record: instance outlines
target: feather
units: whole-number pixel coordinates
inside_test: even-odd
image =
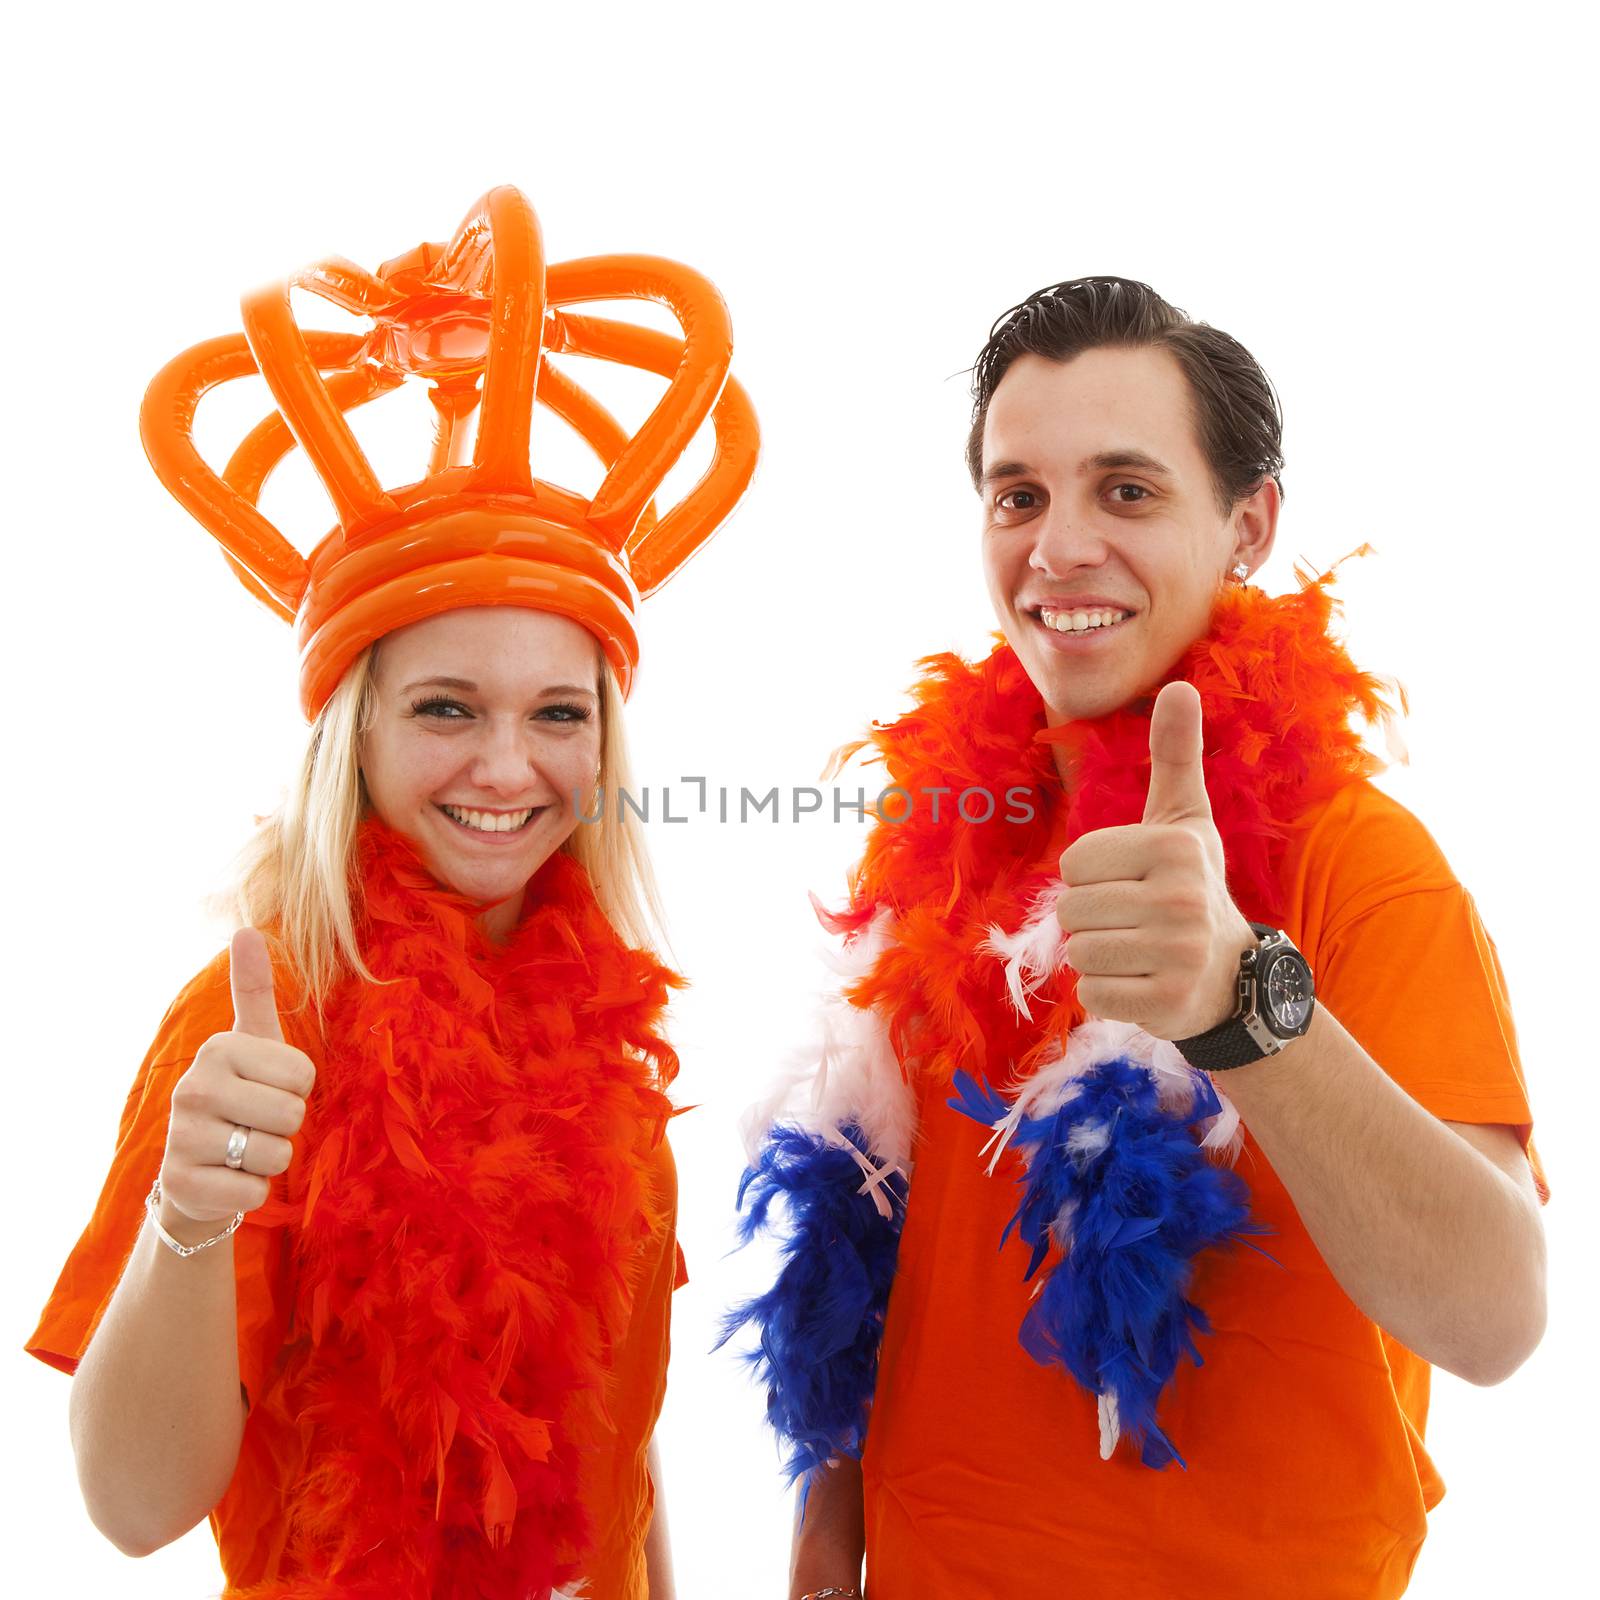
[[[1196,1337],[1209,1330],[1202,1311],[1186,1297],[1195,1258],[1205,1250],[1231,1245],[1262,1229],[1249,1220],[1247,1196],[1238,1179],[1208,1162],[1190,1131],[1189,1122],[1217,1115],[1209,1083],[1197,1073],[1186,1112],[1164,1110],[1159,1086],[1147,1063],[1125,1053],[1071,1061],[1012,1102],[963,1073],[956,1073],[950,1107],[988,1126],[1008,1131],[1010,1145],[1024,1157],[1021,1197],[1000,1244],[1015,1231],[1031,1253],[1023,1277],[1029,1281],[1055,1256],[1022,1322],[1019,1338],[1033,1359],[1065,1368],[1099,1406],[1102,1455],[1126,1433],[1152,1468],[1183,1461],[1157,1422],[1158,1402],[1184,1356],[1201,1365]],[[1100,1046],[1122,1026],[1099,1025]]]
[[[807,1129],[836,1142],[842,1129],[853,1128],[864,1138],[864,1148],[880,1164],[909,1175],[915,1102],[881,1015],[851,999],[852,986],[872,971],[888,944],[888,916],[883,914],[848,938],[841,952],[826,957],[838,980],[835,988],[820,997],[813,1042],[793,1056],[772,1095],[745,1115],[743,1123],[747,1154],[752,1164],[771,1127],[781,1122]]]
[[[876,1377],[879,1341],[893,1279],[906,1194],[904,1176],[887,1170],[869,1199],[857,1180],[870,1159],[862,1130],[848,1126],[835,1142],[803,1129],[778,1125],[743,1177],[739,1191],[741,1244],[774,1225],[773,1210],[780,1203],[785,1214],[780,1253],[782,1267],[772,1289],[727,1313],[718,1348],[749,1324],[759,1332],[759,1344],[743,1356],[767,1389],[767,1417],[785,1448],[788,1480],[804,1479],[807,1490],[814,1474],[831,1459],[861,1456]],[[887,1216],[874,1201],[880,1194],[889,1203]]]
[[[541,1594],[581,1576],[592,1527],[580,1480],[583,1458],[603,1441],[610,1352],[626,1329],[635,1261],[664,1223],[647,1185],[645,1159],[672,1109],[664,1093],[677,1062],[657,1027],[674,975],[617,938],[575,859],[556,854],[529,885],[523,919],[504,946],[490,946],[476,927],[477,906],[438,887],[407,840],[369,820],[359,833],[358,935],[375,983],[347,978],[325,1005],[317,1086],[301,1137],[306,1149],[253,1220],[286,1230],[294,1262],[291,1337],[248,1422],[240,1473],[271,1474],[250,1491],[282,1501],[271,1568],[228,1591],[231,1600],[347,1600],[425,1594],[444,1600]],[[304,1460],[289,1472],[272,1453]]]
[[[1063,1054],[1036,1067],[1016,1089],[1015,1096],[993,1123],[997,1137],[980,1152],[990,1156],[987,1170],[992,1173],[1022,1118],[1055,1111],[1074,1092],[1077,1080],[1089,1065],[1122,1056],[1142,1066],[1152,1075],[1163,1111],[1192,1120],[1201,1133],[1200,1146],[1231,1164],[1237,1155],[1241,1137],[1238,1112],[1211,1082],[1187,1063],[1174,1045],[1146,1034],[1133,1024],[1090,1018],[1069,1033]],[[1196,1112],[1197,1095],[1203,1095],[1206,1107],[1216,1102],[1216,1112]]]
[[[1064,886],[1058,881],[1047,885],[1038,892],[1023,924],[1014,934],[1007,934],[997,925],[992,925],[988,937],[978,946],[980,953],[996,955],[1004,964],[1006,982],[1014,1006],[1023,1018],[1032,1020],[1027,1001],[1045,981],[1066,966],[1066,938],[1056,914],[1057,897]]]

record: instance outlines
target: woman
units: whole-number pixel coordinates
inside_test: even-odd
[[[244,928],[172,1004],[129,1098],[111,1176],[28,1348],[71,1373],[73,1442],[91,1517],[124,1551],[153,1551],[210,1513],[232,1595],[541,1596],[584,1579],[596,1600],[672,1593],[669,1561],[646,1458],[664,1390],[670,1292],[681,1279],[665,1092],[677,1063],[659,1028],[672,975],[641,947],[652,890],[641,838],[603,795],[628,785],[620,711],[638,657],[631,610],[711,533],[747,485],[755,454],[754,417],[730,379],[726,312],[713,289],[686,269],[640,256],[545,267],[536,218],[516,190],[498,189],[473,208],[449,247],[423,245],[371,275],[334,261],[294,280],[375,321],[366,339],[299,332],[283,284],[245,301],[246,336],[187,351],[154,382],[142,416],[147,449],[160,476],[218,538],[247,588],[298,624],[310,742],[297,784],[248,849],[235,900]],[[392,493],[378,486],[342,413],[413,375],[429,380],[439,428],[428,478]],[[310,456],[340,512],[340,526],[304,561],[254,508],[263,480],[295,441]],[[673,381],[634,441],[571,381],[539,363],[542,346],[644,364]],[[215,383],[260,369],[282,412],[250,434],[219,480],[188,441],[197,398]],[[591,442],[611,469],[592,503],[531,478],[527,437],[537,375],[542,398]],[[687,338],[552,312],[545,305],[645,294],[673,307]],[[649,495],[715,405],[716,458],[695,490],[658,522]],[[467,421],[482,401],[472,460],[461,461]]]

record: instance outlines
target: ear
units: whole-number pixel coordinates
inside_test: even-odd
[[[1242,560],[1255,572],[1265,564],[1273,548],[1281,502],[1281,493],[1275,480],[1268,477],[1254,493],[1236,503],[1230,518],[1230,529],[1233,541],[1229,567]]]

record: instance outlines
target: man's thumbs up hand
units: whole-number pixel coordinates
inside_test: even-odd
[[[1153,709],[1150,729],[1151,777],[1143,819],[1144,824],[1166,824],[1201,819],[1210,824],[1212,816],[1203,769],[1203,737],[1201,704],[1198,692],[1188,682],[1175,682],[1162,688]]]
[[[1134,1023],[1156,1037],[1173,1040],[1205,1032],[1233,1015],[1239,957],[1256,937],[1228,894],[1224,848],[1214,822],[1203,769],[1203,733],[1200,697],[1190,684],[1169,683],[1157,697],[1150,725],[1151,776],[1142,822],[1088,833],[1073,843],[1059,860],[1064,887],[1057,900],[1057,919],[1067,936],[1066,961],[1079,976],[1079,1001],[1092,1016]]]

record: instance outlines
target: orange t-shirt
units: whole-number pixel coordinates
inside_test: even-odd
[[[70,1255],[26,1349],[60,1371],[74,1372],[120,1276],[144,1220],[142,1206],[163,1158],[172,1089],[207,1038],[230,1029],[234,1020],[225,951],[184,988],[167,1012],[125,1103],[116,1153],[90,1223]],[[647,1600],[643,1547],[654,1503],[645,1454],[664,1398],[672,1290],[687,1279],[676,1238],[677,1178],[670,1148],[663,1138],[653,1152],[649,1175],[665,1226],[653,1238],[638,1279],[627,1337],[615,1354],[610,1410],[617,1427],[612,1446],[585,1458],[585,1500],[594,1516],[597,1541],[590,1576],[592,1600]],[[286,1491],[285,1464],[298,1459],[294,1441],[276,1437],[267,1409],[251,1407],[234,1478],[210,1518],[229,1586],[242,1587],[273,1576],[281,1539],[279,1508]],[[285,1230],[255,1226],[249,1213],[233,1238],[240,1372],[247,1398],[259,1397],[285,1342],[293,1297]],[[317,1041],[302,1012],[283,1012],[286,1039],[317,1060]],[[281,974],[279,993],[289,992]]]
[[[1379,1600],[1402,1594],[1444,1485],[1423,1445],[1431,1368],[1364,1316],[1337,1285],[1265,1157],[1248,1137],[1238,1163],[1275,1264],[1249,1248],[1202,1256],[1190,1293],[1215,1330],[1199,1340],[1204,1368],[1181,1362],[1159,1417],[1189,1467],[1149,1470],[1126,1445],[1102,1462],[1095,1404],[1062,1369],[1035,1364],[1016,1337],[1034,1287],[1021,1278],[1028,1253],[1017,1239],[998,1245],[1019,1195],[1008,1171],[984,1176],[985,1130],[946,1106],[948,1084],[920,1085],[920,1135],[864,1461],[868,1592],[874,1600],[1040,1600],[1091,1589],[1124,1599]],[[1339,793],[1296,839],[1284,869],[1285,929],[1309,961],[1324,1005],[1421,1105],[1442,1120],[1532,1127],[1504,982],[1492,942],[1430,835],[1405,809],[1365,782]]]

